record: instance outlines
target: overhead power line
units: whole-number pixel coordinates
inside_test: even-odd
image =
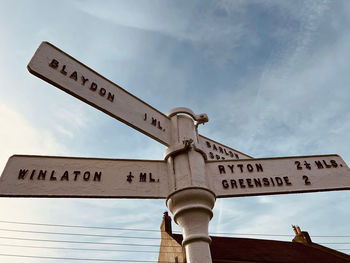
[[[162,238],[158,237],[152,237],[132,236],[126,236],[112,235],[92,234],[73,233],[55,232],[40,231],[24,230],[6,229],[0,228],[0,231],[18,232],[23,233],[27,233],[46,234],[63,235],[78,236],[95,237],[99,237],[118,238],[139,239],[143,239],[158,240]]]
[[[82,251],[86,251],[105,252],[123,252],[142,253],[158,253],[156,254],[162,253],[166,254],[167,253],[177,253],[173,251],[161,251],[163,252],[158,251],[138,250],[132,250],[126,249],[128,250],[118,249],[108,249],[88,248],[78,248],[62,247],[42,246],[23,245],[7,244],[1,244],[0,242],[0,246],[11,247],[33,248],[38,249],[46,249],[65,250]]]
[[[118,259],[107,259],[83,258],[63,257],[58,257],[38,256],[27,255],[9,254],[2,254],[1,252],[0,256],[14,257],[29,258],[45,259],[62,260],[76,260],[81,261],[110,262],[124,262],[143,263],[172,263],[174,262],[166,261],[156,261],[142,260],[138,260]]]
[[[17,224],[28,225],[45,226],[54,227],[77,228],[92,229],[109,230],[132,231],[139,232],[137,231],[144,232],[163,232],[159,230],[130,228],[113,227],[91,226],[76,225],[56,224],[40,223],[26,222],[12,221],[0,220],[0,223]],[[214,232],[210,232],[210,235],[230,235],[235,236],[233,235],[242,236],[270,236],[293,237],[293,234],[280,234],[258,233],[246,233]],[[311,235],[311,237],[330,238],[350,238],[350,235]],[[108,237],[123,237],[121,236],[105,236]],[[172,231],[175,233],[180,233],[182,232],[176,231]],[[150,239],[159,239],[157,238],[147,238]],[[86,235],[84,234],[75,234],[78,235]],[[102,234],[101,237],[105,237]]]
[[[96,229],[111,230],[133,231],[152,232],[162,232],[159,230],[143,229],[125,228],[111,227],[91,226],[75,225],[55,224],[38,223],[26,222],[10,221],[0,220],[0,223],[2,223],[16,224],[31,225],[44,226],[57,227],[76,228]]]
[[[134,246],[153,247],[160,247],[160,244],[146,244],[128,243],[124,243],[104,242],[84,241],[77,241],[61,240],[41,239],[21,238],[12,237],[8,237],[0,236],[0,239],[22,240],[27,241],[38,241],[47,242],[64,243],[68,243],[85,244],[89,244],[108,245],[127,246]],[[177,246],[164,246],[167,247],[179,247]]]
[[[350,244],[350,242],[326,242],[322,243],[317,243],[319,244],[323,244],[321,245],[328,244]]]

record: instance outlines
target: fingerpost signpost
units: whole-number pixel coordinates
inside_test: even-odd
[[[109,115],[167,146],[163,160],[155,161],[143,160],[110,159],[16,155],[10,157],[0,178],[0,197],[75,197],[98,198],[143,198],[166,199],[166,205],[172,213],[175,221],[182,229],[183,243],[186,253],[187,263],[212,263],[209,246],[211,241],[208,232],[208,228],[216,198],[242,196],[296,193],[350,189],[350,169],[339,155],[326,155],[254,159],[248,155],[198,134],[198,126],[209,121],[206,114],[196,114],[187,108],[176,108],[165,114],[160,112],[51,44],[43,41],[28,65],[28,69],[31,73]]]

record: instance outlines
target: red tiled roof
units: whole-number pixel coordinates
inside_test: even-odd
[[[350,256],[342,253],[316,244],[306,245],[300,243],[280,241],[256,239],[223,237],[212,236],[212,242],[210,246],[213,261],[218,260],[229,260],[254,262],[283,263],[341,263],[350,262]],[[182,235],[176,234],[172,234],[172,236],[180,245],[182,241]]]

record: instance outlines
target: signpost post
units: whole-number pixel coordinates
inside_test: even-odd
[[[166,204],[174,216],[174,220],[182,230],[187,263],[212,263],[209,246],[211,240],[208,233],[208,228],[216,198],[257,195],[296,193],[350,189],[350,170],[340,156],[334,155],[254,159],[250,156],[198,134],[198,125],[209,121],[206,114],[196,115],[188,108],[175,108],[165,115],[49,43],[43,42],[39,47],[28,66],[28,70],[35,75],[96,108],[134,128],[168,147],[164,155],[164,160],[157,161],[34,156],[15,155],[10,158],[0,178],[0,196],[7,197],[76,197],[99,198],[155,198],[166,199]]]

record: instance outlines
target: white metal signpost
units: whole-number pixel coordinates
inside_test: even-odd
[[[209,121],[206,114],[196,115],[188,108],[175,108],[165,115],[81,63],[51,44],[44,41],[39,47],[28,66],[28,70],[33,74],[167,146],[163,160],[159,161],[61,157],[15,155],[10,158],[0,178],[0,196],[7,197],[78,197],[101,198],[159,198],[166,199],[167,206],[174,216],[174,221],[181,226],[187,262],[210,263],[211,259],[209,245],[211,241],[208,232],[208,228],[216,198],[225,197],[311,192],[350,189],[350,170],[339,155],[307,156],[257,159],[198,134],[198,125]]]

